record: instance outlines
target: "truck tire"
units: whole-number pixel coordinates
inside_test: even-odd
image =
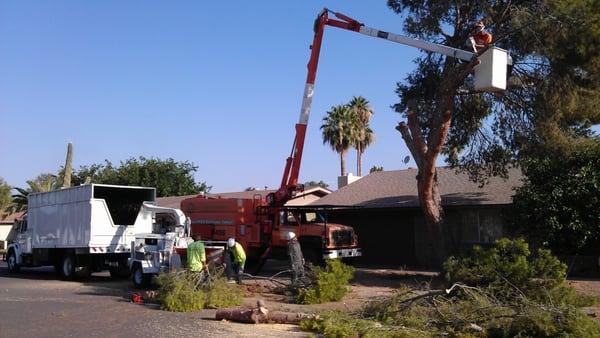
[[[130,270],[128,266],[126,261],[118,261],[118,266],[112,267],[111,266],[109,270],[111,278],[116,279],[125,279],[129,277],[130,275]]]
[[[63,280],[71,280],[75,279],[76,273],[76,262],[75,255],[67,253],[63,257],[61,261],[60,268],[60,274]]]
[[[8,253],[7,262],[9,272],[14,273],[18,272],[20,271],[20,267],[17,262],[16,252],[12,249],[10,249]]]
[[[151,280],[151,276],[152,275],[143,273],[143,271],[142,267],[140,263],[134,263],[133,267],[132,268],[131,276],[134,287],[139,289],[148,287],[149,285]]]
[[[316,266],[325,266],[325,262],[322,255],[322,251],[320,248],[308,246],[309,247],[303,247],[302,250],[303,256],[304,258],[307,263],[311,263]]]

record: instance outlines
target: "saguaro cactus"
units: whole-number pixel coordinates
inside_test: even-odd
[[[72,163],[73,147],[71,142],[68,143],[68,144],[66,157],[64,169],[63,188],[67,188],[71,186],[72,167]]]

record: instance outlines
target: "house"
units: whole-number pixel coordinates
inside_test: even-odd
[[[296,196],[285,205],[290,206],[297,206],[310,204],[331,193],[330,190],[319,187],[307,187],[305,190],[298,192]],[[210,198],[225,198],[248,199],[258,198],[264,201],[267,195],[276,191],[277,190],[253,190],[249,191],[220,193],[210,193],[204,194]],[[180,208],[181,201],[185,199],[196,197],[198,195],[189,195],[185,196],[181,196],[161,197],[157,198],[157,204],[160,206],[174,208]]]
[[[362,263],[423,267],[433,266],[435,261],[432,255],[432,243],[428,239],[425,232],[425,222],[420,206],[417,192],[416,169],[375,172],[330,194],[311,204],[311,206],[335,206],[344,207],[330,212],[330,221],[353,226],[356,230],[363,252]],[[496,177],[491,178],[489,183],[482,187],[469,180],[468,174],[456,172],[453,168],[437,168],[437,174],[445,216],[445,223],[449,228],[452,237],[450,241],[454,249],[458,251],[468,250],[475,244],[487,244],[509,233],[512,216],[512,197],[514,188],[521,185],[522,173],[517,169],[510,169],[508,180]]]
[[[0,251],[6,251],[7,249],[9,240],[12,240],[16,234],[13,228],[14,222],[16,220],[23,216],[23,212],[18,213],[14,213],[7,215],[4,217],[0,217]]]

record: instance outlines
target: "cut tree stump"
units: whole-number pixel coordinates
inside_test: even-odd
[[[302,320],[319,318],[317,315],[311,314],[289,312],[275,311],[270,312],[265,306],[263,301],[259,300],[257,303],[257,307],[253,308],[242,308],[222,309],[218,310],[215,316],[216,320],[227,320],[244,323],[255,323],[253,324],[264,323],[295,324],[299,324]]]

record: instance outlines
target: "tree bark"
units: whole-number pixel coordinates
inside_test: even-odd
[[[340,154],[340,160],[341,176],[345,176],[346,175],[345,162],[345,151],[342,151],[338,154]]]
[[[357,176],[362,176],[362,148],[360,144],[360,142],[357,146]]]
[[[439,191],[435,164],[440,152],[449,129],[451,121],[451,110],[449,106],[445,111],[441,124],[437,130],[431,130],[427,143],[425,144],[413,107],[407,112],[408,126],[402,121],[397,127],[417,164],[418,171],[417,178],[417,184],[419,200],[425,218],[427,239],[431,246],[430,251],[433,255],[431,264],[440,266],[448,254],[445,235],[444,237],[444,216],[441,201],[441,196]],[[431,143],[431,147],[427,145]]]
[[[256,324],[261,323],[269,323],[292,324],[298,325],[303,320],[314,319],[318,316],[311,314],[276,311],[261,311],[258,309],[230,308],[232,309],[220,309],[216,312],[215,317],[216,320],[227,320],[244,323],[252,323]]]

